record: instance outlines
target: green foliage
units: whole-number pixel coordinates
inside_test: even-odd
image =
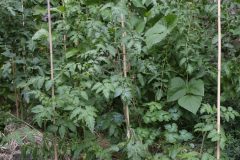
[[[12,139],[17,140],[21,146],[24,158],[30,154],[36,159],[54,159],[53,139],[58,142],[59,159],[130,159],[169,160],[173,159],[186,160],[208,160],[215,159],[215,143],[219,139],[222,149],[222,159],[239,159],[238,147],[239,141],[239,135],[238,130],[240,89],[239,44],[239,0],[222,1],[222,50],[224,54],[222,65],[222,97],[221,106],[222,130],[219,136],[216,129],[216,103],[217,56],[216,3],[212,1],[187,1],[177,0],[173,1],[139,0],[124,1],[108,0],[77,0],[51,1],[52,27],[53,35],[54,81],[50,80],[48,32],[46,2],[42,0],[23,0],[23,9],[21,1],[6,0],[0,2],[0,62],[0,114],[0,125],[1,145],[6,145]],[[43,139],[41,144],[21,142],[21,133],[17,132],[11,135],[4,135],[4,129],[7,124],[15,122],[16,118],[8,113],[16,113],[16,104],[18,104],[21,119],[21,123],[26,123],[43,132]],[[126,127],[123,109],[125,105],[129,105],[131,138],[126,140]],[[122,43],[126,48],[127,77],[123,77],[123,66]],[[121,24],[121,14],[125,17],[125,29]],[[28,138],[35,134],[30,130],[26,130]],[[51,97],[51,87],[55,87],[55,96]]]
[[[178,100],[178,104],[182,107],[191,112],[195,114],[198,110],[201,104],[202,98],[203,95],[204,97],[204,84],[202,80],[197,80],[193,79],[189,81],[191,82],[184,82],[184,80],[178,77],[171,79],[170,83],[170,87],[168,91],[168,100],[169,102],[173,101]]]

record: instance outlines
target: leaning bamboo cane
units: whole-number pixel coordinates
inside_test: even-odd
[[[127,138],[130,139],[130,122],[129,113],[129,109],[128,105],[124,104],[124,111],[126,123],[127,133]],[[123,64],[123,74],[126,79],[127,76],[127,69],[126,54],[126,47],[124,43],[122,43],[122,48]],[[125,27],[125,22],[123,14],[121,14],[121,26],[123,30]],[[126,36],[126,32],[123,32],[122,37],[125,37]]]
[[[48,19],[49,35],[49,41],[50,57],[50,65],[51,75],[51,79],[52,83],[54,83],[54,72],[53,57],[53,49],[52,34],[52,27],[51,29],[52,24],[51,19],[50,4],[50,0],[47,0],[47,5],[48,15]],[[58,160],[58,158],[57,143],[55,139],[54,138],[54,160]],[[52,91],[51,97],[52,95],[52,100],[53,100],[55,96],[54,85],[55,84],[52,84],[51,92]],[[53,106],[54,108],[55,111],[55,106]],[[55,124],[55,119],[54,122]]]
[[[221,113],[220,109],[221,101],[220,103],[221,99],[221,0],[218,0],[218,77],[217,94],[217,131],[218,135],[220,135],[221,121],[220,123],[221,118],[220,120]],[[217,156],[217,160],[220,160],[221,153],[220,148],[220,140],[218,140],[217,143],[217,150],[216,152]]]

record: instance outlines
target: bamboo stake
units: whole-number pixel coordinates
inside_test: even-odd
[[[65,53],[67,49],[66,43],[67,37],[65,33],[63,36],[64,49]],[[65,8],[65,4],[64,0],[62,0],[62,4]],[[63,20],[65,20],[65,13],[63,13]],[[64,23],[65,23],[65,22],[64,21]]]
[[[127,133],[127,139],[130,139],[130,122],[129,113],[129,109],[128,105],[124,104],[124,111],[126,123]],[[122,47],[123,61],[123,72],[125,79],[127,76],[127,69],[126,54],[126,47],[124,43],[122,43]],[[123,30],[125,27],[125,22],[123,14],[121,14],[121,26]],[[126,32],[123,32],[122,37],[125,37],[126,36]]]
[[[51,95],[52,97],[53,100],[55,96],[54,85],[54,72],[53,57],[53,49],[52,34],[52,30],[51,26],[52,26],[51,18],[51,14],[50,10],[51,8],[50,4],[50,0],[47,0],[47,5],[48,15],[48,19],[49,35],[49,41],[50,57],[50,65],[51,75],[52,87],[51,89],[52,93]],[[54,139],[54,160],[58,160],[58,156],[57,143],[55,137]],[[54,108],[55,111],[55,106],[53,106]],[[55,119],[54,122],[55,124]]]
[[[25,24],[25,20],[24,9],[24,0],[21,1],[22,5],[22,25],[24,28]]]
[[[52,37],[52,33],[51,24],[52,26],[51,22],[52,24],[51,20],[50,5],[50,0],[47,0],[48,4],[48,19],[49,35],[49,41],[50,57],[50,62],[51,76],[51,80],[54,81],[54,73],[53,58],[53,48]],[[52,97],[53,99],[55,95],[54,86],[55,85],[52,85]]]
[[[221,53],[222,55],[221,50],[221,0],[218,0],[218,77],[217,94],[217,132],[219,136],[220,134],[221,124],[220,120],[222,119],[220,119],[221,113],[220,109],[221,101]],[[218,140],[217,143],[217,160],[220,160],[221,153],[220,146],[220,140]]]
[[[24,6],[24,0],[21,0],[22,8],[22,27],[25,28],[25,21]],[[18,97],[16,97],[18,101],[19,106],[20,105],[20,111],[22,120],[24,116],[23,115],[24,111],[22,110],[24,109],[22,105],[20,104],[22,103],[19,104],[19,100],[21,102],[21,98],[19,98],[18,92],[16,96]],[[25,45],[24,43],[23,48],[22,55],[24,55],[25,51]],[[24,74],[26,70],[25,69],[26,65],[25,63],[23,70],[24,70]]]

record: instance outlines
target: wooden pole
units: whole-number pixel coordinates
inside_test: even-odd
[[[221,50],[221,0],[218,0],[218,77],[217,94],[217,132],[219,136],[220,134],[221,124],[220,120],[221,122],[220,115],[221,117],[221,112],[220,108],[221,104],[221,53],[222,55]],[[216,152],[217,156],[217,160],[220,160],[221,153],[220,146],[220,138],[217,142],[217,150]]]
[[[51,26],[52,26],[51,22],[52,24],[51,19],[51,14],[50,10],[51,8],[50,4],[50,0],[47,0],[48,4],[48,19],[49,35],[49,41],[50,57],[50,62],[51,78],[53,84],[54,78],[54,72],[53,57],[53,50],[52,35],[52,31]],[[54,98],[55,94],[54,89],[54,85],[52,85],[52,98]]]
[[[25,20],[24,9],[24,0],[20,1],[22,2],[22,25],[24,28],[25,24]]]
[[[130,122],[129,113],[129,109],[128,105],[124,104],[124,111],[126,124],[127,132],[127,139],[130,139]],[[123,74],[126,79],[127,77],[127,69],[126,54],[126,47],[124,43],[122,43],[122,48],[123,64]],[[125,20],[123,14],[121,14],[121,26],[123,30],[125,27]],[[126,36],[126,32],[123,32],[122,37],[125,37]]]
[[[25,27],[25,21],[24,6],[24,0],[21,1],[22,5],[22,25],[24,29]],[[23,120],[24,116],[24,102],[21,104],[20,102],[20,109],[21,117]],[[25,52],[26,54],[25,42],[22,47],[23,47],[22,55],[25,57],[26,57]],[[26,65],[25,63],[23,68],[24,74],[26,74]],[[19,98],[19,101],[21,101],[21,97],[17,97]],[[20,90],[19,91],[20,93]]]
[[[51,13],[50,8],[51,10],[50,1],[51,0],[47,0],[47,5],[48,15],[48,19],[49,35],[49,41],[50,57],[50,64],[51,76],[52,86],[51,90],[52,92],[51,97],[52,95],[52,100],[53,100],[55,96],[54,85],[54,72],[53,57],[53,49],[52,34],[52,30],[51,25],[52,27],[51,17]],[[55,137],[54,139],[54,160],[58,160],[58,156],[57,143]],[[54,108],[55,111],[55,106],[53,106]],[[54,122],[55,124],[55,119]]]
[[[67,38],[66,34],[64,33],[63,37],[64,49],[65,53],[66,52],[67,48],[66,44]],[[62,4],[64,8],[65,7],[65,3],[64,0],[62,0]],[[65,13],[63,13],[63,20],[65,21]],[[65,22],[64,23],[65,26]]]

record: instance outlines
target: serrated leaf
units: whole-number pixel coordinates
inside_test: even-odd
[[[80,93],[82,97],[86,100],[88,100],[88,96],[86,92],[85,91],[81,91]]]
[[[144,79],[142,75],[143,74],[137,74],[137,77],[142,87],[143,86],[145,85]]]
[[[186,130],[183,130],[179,131],[180,135],[179,138],[184,141],[188,141],[192,139],[193,137],[193,135]]]
[[[214,129],[210,131],[207,137],[208,138],[212,138],[218,135],[217,131],[215,130],[217,129]],[[208,129],[208,131],[209,131],[209,130]]]
[[[212,142],[216,142],[216,141],[220,140],[220,136],[218,134],[212,138],[211,139]]]
[[[92,90],[97,90],[101,85],[102,87],[102,83],[98,82],[92,87]]]
[[[162,89],[158,89],[156,93],[156,100],[160,100],[162,98],[163,94],[163,93]]]
[[[40,89],[41,89],[44,83],[45,79],[44,77],[38,77],[37,82],[37,88]]]
[[[174,143],[178,140],[179,136],[177,133],[165,133],[164,135],[166,139],[166,141],[170,143]]]
[[[63,126],[62,125],[59,129],[59,133],[61,138],[64,138],[66,132],[66,128]]]
[[[6,57],[11,58],[16,57],[16,54],[14,53],[12,53],[8,50],[6,51],[2,53],[0,53]]]
[[[44,109],[45,108],[41,105],[36,105],[38,106],[33,107],[31,111],[33,113],[41,113]]]
[[[75,109],[74,109],[70,116],[70,119],[72,119],[76,117],[77,115],[81,113],[82,109],[79,107]]]
[[[111,92],[107,89],[105,89],[103,90],[103,94],[107,100],[108,98],[109,100],[110,93],[108,92]]]
[[[107,48],[106,48],[112,56],[115,56],[116,54],[116,50],[113,46],[109,45],[107,45]]]
[[[200,96],[187,95],[183,97],[178,100],[178,104],[182,107],[191,112],[194,114],[196,114],[196,113],[200,107],[202,99],[202,97]]]
[[[49,90],[52,86],[53,85],[53,81],[49,80],[47,82],[46,80],[45,87],[46,91],[50,91]]]
[[[177,123],[171,123],[173,124],[168,124],[164,126],[167,131],[168,129],[168,132],[177,132],[178,128],[179,127],[175,124]]]

